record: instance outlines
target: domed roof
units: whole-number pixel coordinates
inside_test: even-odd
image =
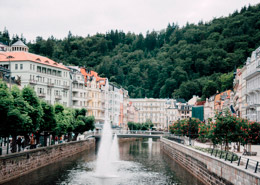
[[[27,47],[28,48],[21,40],[18,40],[18,41],[11,45],[14,46]]]

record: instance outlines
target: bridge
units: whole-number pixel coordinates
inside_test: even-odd
[[[165,134],[163,131],[144,131],[136,130],[132,131],[134,130],[129,131],[125,130],[113,130],[113,134],[117,134],[117,137],[120,138],[155,138],[157,139],[161,137]],[[84,134],[84,138],[92,137],[99,138],[101,137],[101,132],[87,132],[89,133]]]

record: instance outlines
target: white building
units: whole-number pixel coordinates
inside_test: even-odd
[[[260,47],[253,51],[251,57],[252,58],[248,58],[246,64],[246,78],[245,76],[246,84],[246,90],[247,88],[246,95],[246,100],[247,104],[246,111],[246,116],[249,120],[254,121],[260,121]]]
[[[72,80],[72,84],[70,87],[72,93],[71,94],[71,98],[72,102],[71,107],[73,108],[77,108],[81,109],[82,108],[86,108],[87,106],[87,90],[85,86],[85,82],[84,77],[81,73],[80,70],[80,68],[76,66],[68,66],[66,67],[70,69],[70,75]]]
[[[236,76],[233,82],[233,86],[234,96],[233,101],[234,109],[236,113],[237,116],[240,117],[246,118],[246,94],[246,79],[245,81],[246,73],[246,66],[245,66],[241,69],[237,69],[236,74]]]
[[[44,99],[51,104],[60,103],[66,106],[70,106],[70,85],[71,81],[69,73],[69,69],[63,65],[45,57],[27,52],[29,48],[20,42],[22,41],[18,41],[18,42],[11,46],[13,52],[0,52],[0,66],[4,67],[11,70],[11,76],[16,78],[21,77],[21,87],[29,85],[33,87],[37,94],[40,98]]]
[[[177,112],[178,112],[175,105],[176,105],[176,101],[172,99],[161,99],[147,98],[143,98],[141,99],[131,99],[128,101],[132,102],[133,106],[137,108],[138,109],[139,117],[138,115],[139,120],[138,122],[140,123],[144,123],[148,121],[151,121],[157,129],[167,129],[168,125],[172,122],[176,120],[177,120]]]
[[[114,126],[120,126],[120,115],[121,117],[120,111],[120,107],[123,103],[123,94],[121,93],[121,89],[110,83],[109,82],[108,99],[108,114],[110,123]]]

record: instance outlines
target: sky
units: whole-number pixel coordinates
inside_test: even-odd
[[[69,31],[74,35],[82,36],[93,35],[97,33],[104,33],[115,29],[138,34],[141,33],[145,34],[148,31],[159,31],[166,28],[169,23],[176,23],[180,26],[184,26],[187,22],[195,24],[202,20],[207,22],[215,18],[228,16],[236,10],[240,10],[243,6],[256,5],[260,0],[0,0],[0,31],[3,31],[5,27],[9,32],[11,36],[15,34],[22,35],[29,41],[33,41],[38,36],[42,36],[45,40],[52,35],[56,38],[61,39],[67,36]]]

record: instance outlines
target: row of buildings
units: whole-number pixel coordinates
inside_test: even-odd
[[[58,63],[46,57],[30,53],[28,48],[22,41],[18,41],[11,46],[0,44],[0,78],[12,83],[14,82],[20,84],[21,88],[28,85],[32,86],[38,97],[43,99],[51,104],[60,103],[67,107],[76,108],[87,108],[87,114],[95,116],[95,122],[97,127],[101,126],[107,119],[113,126],[126,128],[128,122],[136,122],[143,123],[148,121],[153,123],[156,129],[167,129],[170,124],[177,120],[193,117],[195,117],[196,108],[201,107],[203,112],[200,116],[200,120],[207,120],[214,117],[216,111],[221,111],[227,107],[239,116],[255,121],[260,121],[260,50],[259,48],[252,53],[251,57],[247,59],[246,64],[242,69],[237,69],[235,78],[233,91],[229,90],[215,95],[208,98],[203,102],[198,102],[199,97],[195,96],[188,102],[182,100],[145,98],[139,99],[133,99],[128,96],[128,91],[114,84],[109,82],[107,78],[102,78],[94,71],[89,70],[83,67],[71,66],[66,66],[61,63]]]
[[[202,102],[202,105],[196,106],[199,107],[199,106],[203,107],[204,115],[204,119],[206,122],[209,118],[213,118],[216,112],[220,112],[227,108],[239,117],[241,117],[253,121],[260,122],[260,47],[256,49],[256,50],[252,52],[251,57],[248,57],[246,61],[244,66],[240,69],[236,69],[234,73],[233,90],[228,90],[221,93],[217,93],[213,96],[207,98],[205,102]]]
[[[89,116],[94,116],[97,127],[101,126],[105,120],[109,121],[113,126],[117,126],[125,128],[128,122],[138,122],[142,123],[150,121],[159,129],[164,129],[172,122],[177,119],[187,118],[191,116],[191,108],[188,104],[178,102],[172,99],[155,99],[151,98],[137,99],[130,99],[128,95],[128,91],[114,84],[109,82],[107,78],[102,78],[94,71],[89,70],[83,67],[71,66],[66,66],[61,63],[58,63],[46,57],[30,53],[28,48],[22,41],[18,41],[10,47],[0,43],[0,74],[1,78],[9,82],[19,82],[22,89],[25,86],[30,85],[35,91],[38,97],[51,104],[60,103],[67,107],[76,108],[86,108]]]

